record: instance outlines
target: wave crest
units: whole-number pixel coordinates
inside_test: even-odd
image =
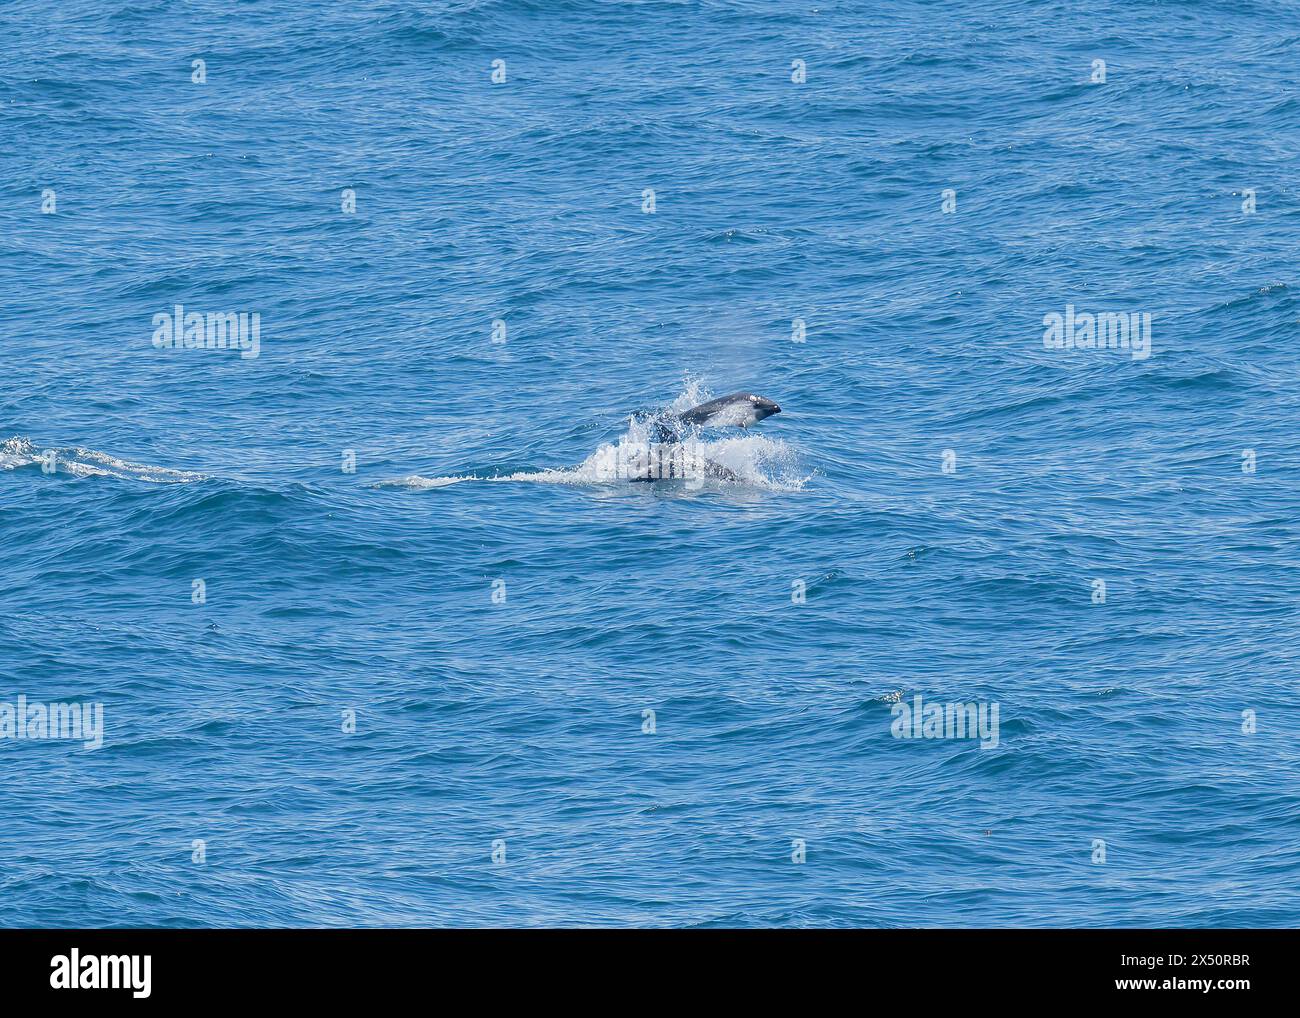
[[[153,483],[189,483],[206,479],[206,474],[126,461],[105,453],[80,447],[39,447],[26,437],[16,436],[0,443],[0,469],[11,470],[53,463],[53,473],[70,475],[76,477],[102,476]]]

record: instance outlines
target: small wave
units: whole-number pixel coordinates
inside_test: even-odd
[[[413,475],[376,482],[372,487],[377,488],[386,488],[390,487],[420,490],[444,487],[454,484],[467,481],[479,481],[492,479],[469,474],[438,477],[425,477],[418,475]]]
[[[1239,312],[1243,309],[1257,305],[1265,304],[1270,299],[1277,302],[1283,302],[1289,307],[1293,299],[1290,288],[1285,282],[1277,281],[1252,290],[1245,294],[1227,301],[1221,301],[1207,309],[1212,313],[1225,312]]]
[[[153,483],[188,483],[208,479],[204,474],[126,461],[102,452],[78,447],[38,447],[27,438],[17,436],[0,443],[0,469],[11,470],[32,466],[52,464],[54,473],[77,477],[102,476]]]

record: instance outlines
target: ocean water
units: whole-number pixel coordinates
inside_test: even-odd
[[[70,739],[0,738],[0,923],[11,926],[1295,926],[1300,920],[1299,648],[1300,14],[1293,5],[1184,3],[395,2],[174,3],[80,0],[0,9],[0,736],[6,704],[103,704],[102,747]],[[783,412],[752,429],[704,436],[737,480],[640,484],[603,476],[598,455],[630,440],[629,414],[741,390],[777,400]],[[157,318],[185,310],[259,315],[255,350],[156,348]],[[896,738],[900,710],[920,703],[997,709],[996,737]],[[1048,348],[1050,315],[1136,314],[1128,348]]]

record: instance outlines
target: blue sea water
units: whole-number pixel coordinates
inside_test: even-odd
[[[482,3],[76,1],[0,8],[0,703],[103,703],[104,743],[1,738],[0,924],[15,926],[1295,926],[1300,919],[1297,657],[1300,652],[1300,343],[1300,13],[1292,4],[486,1]],[[599,477],[591,457],[628,430],[628,413],[740,390],[759,392],[784,408],[752,431],[710,437],[740,480],[640,485]],[[260,315],[258,353],[154,347],[155,318],[177,306]],[[1150,353],[1044,347],[1045,317],[1068,309],[1151,315]],[[998,743],[894,736],[896,705],[996,704]]]

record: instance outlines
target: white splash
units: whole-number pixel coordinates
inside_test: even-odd
[[[722,468],[733,477],[676,478],[660,481],[688,488],[713,488],[742,486],[791,492],[803,488],[811,476],[800,469],[795,451],[781,439],[751,431],[736,431],[723,438],[691,437],[686,444],[691,463],[707,463]],[[654,415],[630,418],[625,432],[617,441],[601,445],[576,467],[517,472],[506,475],[483,475],[473,474],[430,477],[415,475],[379,482],[375,487],[399,487],[414,490],[436,489],[468,481],[493,482],[520,482],[587,486],[627,484],[647,473],[635,465],[646,462]],[[689,380],[680,394],[662,410],[682,413],[712,398],[698,381]]]
[[[207,479],[203,474],[126,461],[102,452],[78,447],[39,447],[24,437],[13,437],[0,444],[0,469],[11,470],[36,465],[46,466],[52,464],[54,474],[70,475],[76,477],[103,476],[154,483],[187,483]]]

